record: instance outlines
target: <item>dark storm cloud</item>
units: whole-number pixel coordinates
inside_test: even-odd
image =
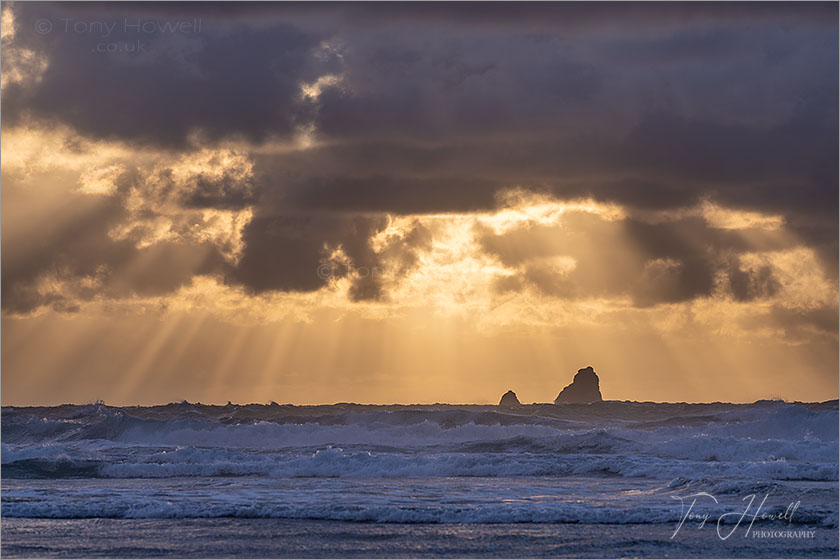
[[[331,139],[369,137],[388,142],[430,138],[445,142],[492,133],[534,140],[577,137],[614,129],[619,136],[646,113],[682,111],[703,117],[718,113],[718,120],[782,120],[791,103],[807,103],[831,110],[836,76],[816,71],[836,61],[836,29],[818,22],[833,11],[823,4],[796,7],[769,4],[706,6],[699,5],[543,4],[442,5],[432,4],[315,5],[145,4],[130,6],[99,4],[16,4],[17,43],[46,55],[51,62],[41,81],[26,88],[12,86],[4,99],[4,115],[13,120],[24,114],[62,120],[91,135],[169,143],[182,139],[192,126],[203,128],[213,137],[231,133],[259,139],[270,133],[285,135],[316,109],[318,132]],[[133,18],[165,25],[172,15],[210,18],[200,32],[141,34],[148,42],[147,51],[133,55],[99,55],[89,52],[102,39],[94,32],[65,32],[65,18],[87,25]],[[346,88],[327,88],[314,108],[299,101],[299,85],[326,73],[341,73]],[[514,25],[518,20],[543,22],[545,27],[534,31]],[[35,31],[39,18],[52,22],[52,31],[42,35]],[[118,30],[108,41],[135,39]],[[335,51],[317,51],[323,40],[330,42]],[[508,26],[482,26],[489,21],[508,22]],[[342,27],[325,23],[334,20],[346,22]]]
[[[316,144],[312,149],[272,154],[253,154],[255,178],[246,190],[234,178],[194,178],[180,203],[187,208],[254,208],[255,218],[245,227],[243,258],[226,278],[255,292],[274,290],[309,291],[326,284],[316,273],[329,251],[341,245],[356,267],[378,266],[368,241],[387,213],[464,212],[493,208],[499,190],[519,186],[563,198],[592,197],[640,210],[679,209],[709,198],[724,206],[784,215],[793,230],[819,254],[829,275],[837,269],[837,6],[829,3],[489,3],[270,4],[266,3],[82,4],[15,4],[18,31],[15,43],[45,56],[50,63],[39,80],[10,84],[3,93],[2,116],[6,127],[25,122],[51,127],[63,122],[83,136],[186,151],[190,134],[200,129],[203,146],[238,136],[259,144],[270,138],[292,140],[301,128],[312,127]],[[735,298],[750,299],[772,294],[776,284],[769,272],[744,273],[728,253],[742,250],[743,241],[693,220],[652,227],[633,221],[575,237],[580,258],[573,285],[565,285],[540,263],[517,263],[535,285],[561,293],[613,293],[630,288],[639,306],[709,294],[717,271],[727,272]],[[201,33],[120,34],[113,39],[62,30],[66,17],[81,22],[204,18]],[[143,53],[93,53],[99,42],[147,41]],[[356,278],[351,297],[375,300],[381,288],[376,277]],[[316,99],[302,99],[301,86],[328,74],[341,77],[337,84],[324,86]],[[611,234],[626,236],[638,249],[633,259],[615,249]],[[487,240],[487,247],[509,261],[501,240]],[[36,33],[36,21],[52,21],[51,33]],[[539,250],[530,240],[516,249],[526,255]],[[612,265],[629,276],[605,273]],[[336,275],[351,275],[336,263]]]
[[[295,128],[297,112],[306,113],[298,104],[300,83],[318,77],[310,63],[310,51],[321,39],[286,24],[258,27],[203,22],[201,31],[150,33],[124,28],[128,16],[118,17],[111,12],[112,5],[102,5],[100,11],[84,10],[78,16],[72,5],[26,4],[14,5],[18,29],[16,44],[46,55],[50,64],[36,84],[11,84],[4,93],[2,117],[8,127],[30,118],[66,123],[81,134],[94,137],[175,146],[183,145],[190,133],[199,128],[210,140],[237,134],[258,141],[270,134],[287,135]],[[167,20],[144,20],[140,9],[129,23],[146,22],[163,25],[177,23]],[[52,31],[40,35],[35,31],[39,21],[48,21]],[[95,52],[110,45],[130,52]],[[112,32],[102,29],[102,23],[116,26]]]
[[[734,298],[738,301],[749,301],[753,299],[770,297],[776,294],[781,286],[779,282],[775,277],[771,266],[763,266],[754,271],[750,270],[746,271],[739,268],[736,261],[729,269],[728,274],[730,284]]]
[[[355,277],[348,294],[352,301],[379,300],[388,300],[387,288],[384,284],[385,277],[390,276],[394,281],[398,282],[419,264],[419,252],[430,248],[434,237],[433,232],[419,221],[415,219],[400,238],[389,241],[376,253],[364,251],[365,259],[361,260],[363,266],[356,266]],[[378,223],[377,227],[381,228],[382,224]],[[363,247],[368,248],[367,242]]]
[[[321,288],[332,278],[344,277],[351,273],[346,264],[331,258],[331,253],[340,248],[349,257],[354,268],[371,268],[378,265],[369,243],[370,237],[385,225],[385,218],[375,218],[336,216],[274,216],[256,216],[247,226],[244,233],[245,253],[228,280],[241,283],[256,293],[273,290],[292,291],[312,291]]]
[[[771,212],[835,212],[838,190],[827,187],[835,182],[838,147],[834,124],[817,123],[798,116],[775,127],[760,128],[685,120],[670,114],[643,119],[624,139],[608,140],[591,137],[460,141],[432,146],[362,141],[351,144],[317,148],[308,153],[266,158],[259,163],[269,182],[285,172],[291,180],[283,186],[295,203],[308,209],[411,212],[433,211],[439,191],[449,189],[449,210],[488,208],[499,189],[519,185],[535,188],[566,198],[589,196],[638,208],[675,208],[689,205],[706,196],[728,206]]]
[[[237,164],[222,168],[210,173],[200,170],[183,178],[176,179],[175,172],[171,166],[160,169],[152,176],[136,176],[132,185],[141,191],[145,200],[153,207],[157,204],[163,204],[170,198],[184,207],[204,209],[208,208],[234,210],[244,208],[256,202],[251,174],[245,168],[244,161],[240,160]],[[221,166],[217,156],[208,158],[209,165]]]
[[[837,189],[829,189],[826,185],[835,183],[838,158],[836,124],[805,114],[767,129],[753,129],[746,127],[659,117],[644,122],[632,132],[621,155],[627,165],[669,175],[676,179],[681,176],[720,185],[708,187],[707,191],[723,203],[734,206],[776,211],[804,205],[808,210],[825,211],[837,204]]]
[[[286,188],[287,194],[286,200],[298,207],[311,211],[340,211],[414,213],[469,211],[482,208],[491,208],[494,204],[494,194],[501,184],[497,181],[479,178],[452,178],[448,177],[416,178],[389,176],[370,176],[361,178],[346,178],[332,177],[323,179],[308,177],[290,181]]]
[[[142,14],[156,17],[200,15],[209,18],[218,18],[228,21],[234,18],[301,18],[314,15],[321,26],[326,21],[336,20],[359,27],[387,25],[401,22],[450,23],[456,25],[566,29],[569,33],[601,28],[611,29],[632,25],[656,25],[703,21],[751,22],[792,17],[803,23],[821,24],[835,13],[828,2],[729,2],[725,4],[710,2],[601,2],[602,9],[593,9],[584,2],[398,2],[311,2],[303,1],[278,3],[245,1],[235,2],[113,2],[107,9],[114,14]],[[76,12],[102,13],[102,2],[75,2],[72,9]],[[808,4],[809,10],[803,10],[802,6]]]
[[[348,277],[351,281],[348,295],[352,301],[379,300],[387,297],[386,288],[383,284],[385,277],[399,280],[417,265],[418,251],[429,249],[433,234],[416,219],[400,239],[389,241],[375,253],[370,239],[387,225],[388,218],[382,215],[374,216],[323,214],[319,215],[259,215],[246,226],[244,234],[244,252],[237,266],[228,272],[227,282],[242,285],[254,293],[277,291],[307,292],[320,289],[332,280]]]
[[[590,213],[567,214],[562,226],[522,227],[500,235],[481,228],[477,231],[482,248],[521,274],[501,280],[496,287],[502,292],[531,286],[544,293],[565,298],[630,296],[636,306],[645,307],[662,303],[672,303],[712,295],[716,288],[716,276],[722,274],[734,299],[744,301],[769,298],[778,292],[780,285],[771,267],[764,266],[754,269],[745,266],[740,259],[741,254],[760,247],[763,251],[776,251],[795,248],[796,242],[759,230],[751,230],[749,243],[741,232],[713,229],[701,218],[689,218],[667,223],[651,224],[632,219],[608,222]],[[559,270],[551,264],[550,257],[573,257],[576,266],[570,271]]]

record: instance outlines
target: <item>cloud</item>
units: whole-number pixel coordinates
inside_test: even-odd
[[[822,277],[837,277],[837,41],[836,6],[768,4],[580,5],[576,4],[508,5],[222,5],[17,4],[4,10],[3,133],[55,139],[54,130],[67,131],[63,142],[50,142],[51,156],[37,156],[38,140],[4,152],[4,181],[51,180],[49,173],[61,173],[61,198],[95,212],[37,233],[46,242],[4,252],[4,309],[27,310],[54,300],[60,292],[73,301],[108,295],[176,291],[202,273],[253,295],[341,290],[351,303],[388,302],[442,285],[429,271],[456,283],[451,263],[460,262],[476,275],[460,294],[538,294],[560,299],[625,298],[640,309],[722,295],[741,302],[766,301],[789,293],[780,262],[753,262],[748,255],[804,249]],[[139,33],[125,28],[126,19],[161,25],[202,18],[200,31]],[[143,51],[97,52],[100,43],[122,45],[144,41]],[[517,189],[528,195],[500,209],[500,194]],[[106,38],[101,24],[123,26]],[[39,20],[53,25],[47,34],[37,30]],[[55,289],[38,282],[52,278]]]
[[[333,280],[349,275],[348,262],[354,267],[373,267],[376,263],[368,240],[385,224],[385,217],[375,218],[331,216],[268,216],[258,215],[250,222],[243,233],[244,252],[236,267],[230,272],[229,281],[240,284],[255,293],[270,291],[317,291]],[[357,298],[364,298],[366,293],[359,285]],[[328,269],[318,268],[326,264]]]
[[[523,290],[531,287],[542,293],[567,299],[607,297],[629,297],[639,307],[688,301],[697,298],[720,296],[740,301],[764,300],[779,295],[783,290],[782,277],[786,285],[795,285],[790,267],[793,255],[815,267],[805,288],[787,291],[784,296],[791,301],[804,301],[808,294],[822,293],[821,301],[826,301],[828,287],[812,251],[803,248],[795,237],[774,230],[732,230],[701,216],[676,217],[670,221],[650,223],[634,217],[606,220],[590,212],[574,212],[563,215],[555,224],[536,226],[525,221],[502,234],[485,227],[478,227],[477,236],[484,251],[497,257],[516,273],[498,280],[497,287],[500,293]],[[573,264],[559,269],[545,264],[560,257]],[[761,253],[754,252],[757,247],[763,248]]]
[[[82,303],[96,299],[104,300],[169,294],[192,281],[193,275],[220,272],[225,261],[212,243],[182,243],[162,242],[141,249],[128,240],[112,238],[109,234],[112,228],[124,218],[124,209],[113,198],[87,204],[78,200],[78,207],[87,209],[76,216],[53,225],[46,225],[39,230],[35,242],[4,231],[2,300],[4,310],[19,313],[33,312],[44,306],[67,312],[78,311]]]
[[[102,5],[99,11],[52,4],[18,4],[14,8],[18,29],[14,44],[46,58],[48,63],[36,83],[11,82],[3,93],[3,120],[7,127],[26,122],[62,122],[84,136],[176,147],[186,146],[191,134],[200,131],[210,140],[239,135],[258,141],[270,135],[287,136],[295,131],[300,83],[317,77],[309,59],[321,39],[282,22],[271,26],[222,25],[217,21],[206,22],[208,27],[181,33],[167,32],[149,33],[126,27],[127,16],[110,5]],[[171,22],[173,20],[144,18],[142,9],[134,9],[138,22]],[[49,22],[49,33],[37,33],[38,22]],[[115,52],[98,52],[113,45]],[[104,24],[116,27],[109,33]]]

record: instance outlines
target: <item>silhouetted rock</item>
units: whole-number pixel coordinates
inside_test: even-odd
[[[579,370],[575,376],[572,383],[563,389],[555,400],[555,404],[566,403],[586,403],[599,402],[603,400],[599,387],[599,379],[593,368],[590,366]]]
[[[507,407],[520,406],[521,404],[516,395],[514,391],[508,390],[502,397],[499,404],[500,407]]]

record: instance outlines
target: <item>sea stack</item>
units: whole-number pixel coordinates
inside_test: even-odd
[[[500,407],[511,407],[520,406],[521,404],[516,395],[514,391],[508,390],[502,397],[499,404]]]
[[[589,366],[578,371],[574,378],[572,383],[563,389],[555,400],[555,404],[568,403],[587,403],[599,402],[603,400],[600,392],[599,383],[599,378],[592,367]]]

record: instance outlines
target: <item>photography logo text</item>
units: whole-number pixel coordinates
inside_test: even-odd
[[[679,521],[674,532],[670,538],[674,539],[686,523],[700,530],[710,521],[716,522],[717,535],[722,540],[727,540],[741,527],[745,528],[744,537],[757,539],[766,538],[814,538],[815,531],[810,529],[795,530],[789,529],[752,529],[756,521],[771,522],[793,523],[795,514],[800,507],[801,501],[790,502],[782,512],[780,507],[774,508],[772,514],[767,503],[770,494],[765,494],[759,503],[757,494],[749,494],[742,499],[742,504],[728,509],[712,494],[705,492],[700,492],[687,496],[671,496],[680,502],[681,512]]]
[[[118,20],[88,20],[72,18],[59,18],[57,19],[38,19],[34,25],[35,32],[41,35],[60,33],[87,36],[100,40],[89,49],[95,53],[144,53],[149,45],[143,39],[171,34],[191,35],[203,32],[202,18],[171,20],[134,19],[125,18]]]

